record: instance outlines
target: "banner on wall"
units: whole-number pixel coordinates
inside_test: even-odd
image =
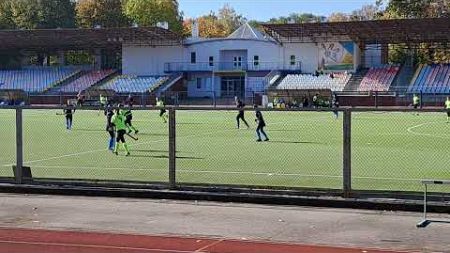
[[[326,43],[320,43],[319,48],[319,68],[325,70],[353,70],[354,66],[354,42],[328,42]]]

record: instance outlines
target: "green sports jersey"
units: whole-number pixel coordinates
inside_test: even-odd
[[[125,119],[123,115],[121,114],[117,115],[114,115],[112,119],[112,123],[116,126],[116,130],[126,130]]]
[[[160,100],[161,101],[157,101],[156,106],[159,107],[164,107],[164,102]]]
[[[106,104],[107,100],[107,97],[101,96],[100,97],[100,103],[105,104]]]
[[[420,100],[418,96],[414,96],[413,99],[413,104],[415,105],[419,104],[419,100]]]
[[[450,100],[446,100],[445,104],[446,108],[446,109],[450,109]]]

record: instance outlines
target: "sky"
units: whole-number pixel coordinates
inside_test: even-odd
[[[294,12],[299,13],[312,13],[316,15],[320,15],[327,16],[331,13],[336,12],[340,12],[349,13],[354,10],[358,9],[367,4],[374,4],[376,0],[179,0],[180,10],[183,11],[185,17],[190,18],[195,18],[209,13],[211,10],[217,13],[217,10],[221,8],[224,4],[229,3],[237,12],[250,20],[267,21],[271,18],[275,17],[286,16]]]

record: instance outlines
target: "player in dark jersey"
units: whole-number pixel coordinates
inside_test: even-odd
[[[258,137],[257,142],[261,142],[262,141],[261,136],[261,134],[264,135],[265,139],[264,141],[269,141],[269,139],[267,135],[264,130],[264,128],[266,125],[265,121],[261,112],[262,111],[257,110],[258,106],[257,105],[253,105],[256,110],[256,117],[255,122],[257,123],[257,127],[256,132]]]
[[[68,100],[66,106],[63,110],[63,114],[65,115],[66,121],[66,128],[69,130],[73,129],[72,128],[73,118],[73,114],[74,114],[76,109],[75,108]]]
[[[125,118],[125,124],[127,128],[129,134],[130,133],[131,133],[133,130],[135,134],[138,134],[139,132],[137,128],[136,128],[132,125],[132,121],[133,117],[131,109],[131,105],[127,105],[129,106],[125,109],[123,114]]]
[[[107,120],[106,127],[106,131],[109,133],[110,137],[108,149],[112,151],[114,150],[115,144],[115,135],[114,126],[112,122],[112,117],[114,116],[114,112],[112,107],[110,104],[105,108],[104,115],[105,115]]]
[[[242,120],[247,127],[247,128],[251,128],[245,119],[244,110],[242,109],[246,106],[245,105],[238,97],[235,97],[235,103],[238,109],[240,109],[236,118],[237,123],[237,127],[239,130],[240,126],[240,120]]]

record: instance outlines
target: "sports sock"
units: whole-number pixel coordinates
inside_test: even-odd
[[[127,153],[129,153],[129,149],[127,144],[125,143],[123,143],[123,145]]]
[[[119,143],[117,141],[114,148],[114,152],[118,152],[119,147]]]

